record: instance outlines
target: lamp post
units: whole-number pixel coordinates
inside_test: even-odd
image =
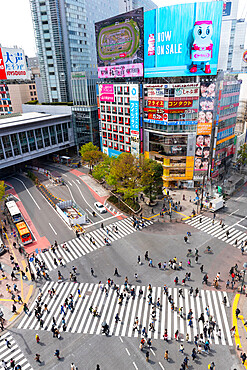
[[[246,261],[243,265],[243,271],[244,273],[241,286],[241,294],[243,291],[243,287],[245,278],[245,274],[247,267],[247,263]]]

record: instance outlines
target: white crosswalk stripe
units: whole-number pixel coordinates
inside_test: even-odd
[[[134,299],[124,291],[124,285],[119,287],[120,291],[125,295],[121,306],[116,291],[111,288],[108,289],[108,294],[101,290],[98,284],[63,282],[65,283],[50,282],[45,284],[42,290],[42,302],[47,304],[48,308],[48,312],[43,312],[42,319],[44,321],[43,328],[40,328],[40,324],[34,314],[35,301],[30,308],[30,316],[25,315],[19,324],[17,329],[23,329],[44,330],[51,331],[54,317],[58,328],[62,332],[62,319],[64,315],[67,327],[66,331],[74,333],[101,334],[101,322],[106,321],[110,329],[110,334],[116,336],[141,337],[141,330],[145,327],[149,336],[155,339],[163,339],[164,330],[167,329],[169,338],[173,338],[177,329],[179,331],[181,340],[185,340],[185,335],[189,333],[189,339],[193,342],[194,336],[203,333],[203,324],[197,320],[208,305],[210,314],[217,324],[213,333],[210,339],[210,343],[233,346],[226,310],[230,310],[229,300],[226,292],[201,290],[196,298],[194,294],[190,294],[188,289],[183,289],[183,296],[178,297],[178,288],[169,288],[168,291],[173,298],[176,307],[173,311],[169,302],[161,287],[152,287],[152,297],[154,303],[160,298],[160,308],[156,307],[156,316],[154,320],[152,317],[152,307],[147,297],[149,293],[147,287],[143,286],[130,286],[135,289],[136,295]],[[61,314],[61,306],[71,293],[73,296],[74,312],[65,307],[65,315]],[[193,316],[192,320],[193,324],[192,327],[188,326],[187,315],[192,308]],[[91,307],[96,308],[100,315],[99,317],[94,317],[88,309]],[[139,330],[133,330],[133,323],[138,316],[139,324]],[[51,298],[48,291],[54,288],[56,292],[55,296]],[[148,331],[149,325],[153,320],[155,331]],[[183,307],[184,317],[180,317],[179,312],[179,307]],[[216,334],[217,329],[221,329],[221,339]],[[225,308],[223,301],[223,296],[227,297],[227,303]],[[116,324],[115,319],[117,312],[120,319]],[[140,288],[143,290],[143,294],[139,295]],[[80,288],[81,296],[77,293]],[[205,313],[205,323],[207,318]]]
[[[107,237],[111,243],[132,233],[137,232],[136,228],[133,227],[133,222],[132,218],[127,218],[118,221],[112,224],[105,226],[104,229],[100,228],[96,230],[87,233],[83,236],[67,241],[66,243],[68,250],[62,247],[62,244],[58,246],[55,253],[49,250],[36,256],[36,257],[40,262],[44,262],[46,266],[48,271],[50,271],[57,268],[55,262],[59,264],[58,259],[61,258],[63,263],[68,263],[73,261],[76,259],[94,251],[101,247],[105,246],[104,239]],[[30,262],[31,268],[34,274],[36,275],[35,261]],[[146,220],[144,223],[145,227],[154,223]],[[95,246],[91,241],[90,243],[90,238],[93,238],[95,242]],[[113,227],[117,227],[117,231],[114,231]],[[140,225],[140,231],[142,228]]]
[[[10,361],[12,358],[15,362],[15,366],[20,365],[22,370],[34,370],[28,362],[18,345],[15,341],[11,334],[8,331],[1,336],[0,345],[0,358],[4,360],[7,364],[8,368],[10,368]],[[6,343],[6,339],[8,340],[10,344],[10,348],[7,347]]]
[[[241,247],[241,242],[245,243],[247,239],[247,235],[246,233],[235,228],[231,226],[223,225],[223,228],[221,224],[218,220],[213,223],[213,219],[205,216],[197,216],[189,220],[185,221],[187,224],[207,233],[212,235],[212,236],[221,240],[227,243],[235,246],[240,249]],[[247,250],[247,246],[243,245],[245,250]],[[227,232],[230,234],[227,236]],[[237,240],[237,245],[236,243]]]

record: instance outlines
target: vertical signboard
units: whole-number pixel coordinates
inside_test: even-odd
[[[130,124],[131,144],[131,153],[136,156],[140,155],[139,154],[139,136],[140,132],[139,125],[139,88],[138,84],[133,84],[131,85],[130,86]]]
[[[114,97],[114,88],[113,84],[101,84],[103,85],[99,85],[99,100],[103,102],[114,102],[115,98]]]
[[[0,49],[0,79],[14,80],[15,79],[28,79],[30,78],[30,74],[27,70],[27,68],[25,56],[24,52],[22,49],[14,48],[7,48],[3,47],[1,48]]]
[[[215,95],[215,83],[202,83],[200,89],[199,109],[197,130],[196,141],[195,158],[194,171],[196,172],[207,173],[209,166],[209,161],[211,140],[211,136],[213,120],[213,116]]]

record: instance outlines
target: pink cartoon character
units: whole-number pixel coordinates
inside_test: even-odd
[[[211,39],[213,31],[212,21],[208,21],[199,21],[195,22],[193,32],[194,41],[191,49],[191,53],[190,57],[192,61],[192,65],[189,72],[196,73],[200,64],[200,69],[204,70],[205,67],[205,73],[210,74],[211,72],[210,65],[210,61],[212,57],[213,43]]]

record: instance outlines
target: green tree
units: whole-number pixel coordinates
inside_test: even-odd
[[[89,165],[89,172],[92,173],[92,166],[99,162],[99,161],[102,157],[103,153],[98,150],[100,149],[91,142],[89,142],[81,147],[80,152],[82,160],[85,164],[86,161]]]
[[[114,190],[123,195],[125,200],[132,198],[142,190],[140,183],[140,175],[138,167],[138,161],[132,154],[128,153],[123,153],[117,157],[114,161],[112,165],[109,173],[106,177],[107,184],[114,186]]]
[[[5,190],[6,186],[4,182],[5,181],[0,181],[0,201],[2,201],[5,195]]]
[[[160,193],[161,193],[163,184],[162,176],[163,174],[163,168],[161,164],[154,160],[149,159],[145,159],[142,155],[140,158],[141,179],[141,183],[144,188],[144,192],[149,196],[151,202],[153,196],[155,196]]]
[[[242,168],[242,167],[246,165],[247,163],[247,144],[245,143],[242,145],[241,145],[239,150],[238,151],[237,162],[240,166],[240,172]]]
[[[100,181],[104,180],[107,175],[108,174],[109,174],[114,158],[108,157],[108,156],[103,154],[103,160],[97,164],[94,168],[92,173],[93,177],[99,181]]]

